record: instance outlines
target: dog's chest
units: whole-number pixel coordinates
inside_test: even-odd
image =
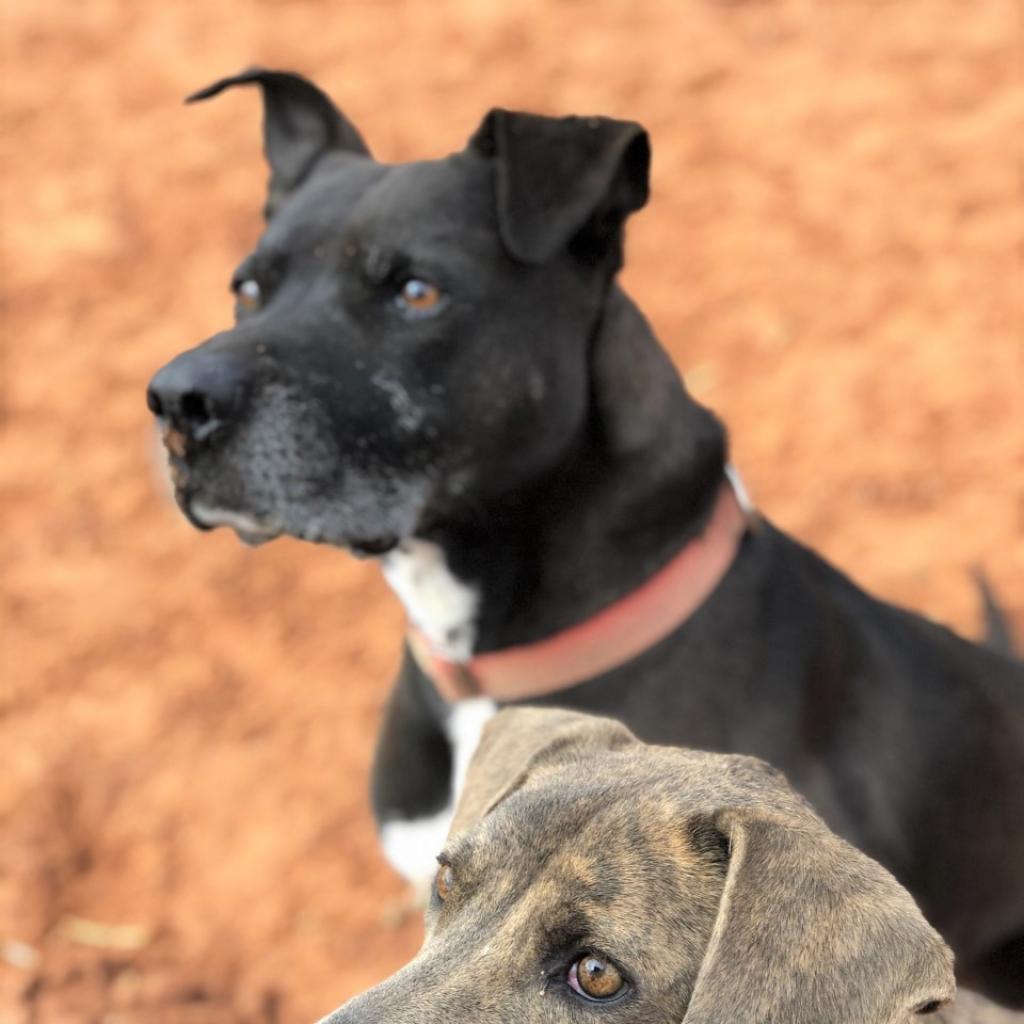
[[[450,571],[442,547],[428,541],[411,537],[381,559],[381,568],[386,579],[403,603],[412,624],[423,633],[437,653],[454,661],[466,661],[471,657],[476,637],[476,625],[480,596],[477,589],[457,579]]]

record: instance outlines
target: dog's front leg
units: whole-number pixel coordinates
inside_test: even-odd
[[[443,845],[451,818],[453,799],[453,752],[445,727],[447,708],[407,650],[397,681],[387,704],[375,754],[372,772],[372,803],[385,853],[392,866],[419,890],[425,889],[430,883],[436,870],[436,857]]]

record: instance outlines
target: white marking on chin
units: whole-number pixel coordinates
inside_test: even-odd
[[[224,525],[244,533],[254,535],[269,535],[276,532],[273,528],[269,527],[242,513],[216,508],[199,501],[193,501],[190,507],[192,514],[205,525],[212,527]]]
[[[381,827],[380,836],[385,855],[393,867],[420,892],[427,891],[437,869],[436,857],[443,849],[472,758],[478,746],[484,725],[497,711],[497,703],[487,698],[475,698],[455,703],[445,724],[445,730],[452,748],[452,795],[444,808],[433,815],[413,820],[389,822]]]
[[[450,572],[443,550],[439,545],[418,538],[408,538],[397,548],[381,558],[381,567],[385,578],[403,603],[411,621],[427,638],[435,651],[440,655],[454,661],[467,661],[471,657],[476,639],[476,619],[480,598],[478,589],[460,581]]]

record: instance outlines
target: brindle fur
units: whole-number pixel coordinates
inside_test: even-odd
[[[579,1024],[588,1020],[638,1024],[901,1024],[918,1019],[960,1024],[1008,1021],[1014,1016],[970,995],[956,1008],[943,1006],[954,994],[952,955],[904,889],[883,868],[832,834],[778,772],[757,759],[641,744],[622,724],[556,709],[506,709],[489,723],[473,762],[443,857],[453,868],[453,885],[444,903],[432,896],[425,944],[414,961],[388,981],[328,1016],[323,1024],[461,1024]],[[583,949],[612,958],[630,981],[628,994],[613,1004],[587,1003],[564,982],[569,966]]]

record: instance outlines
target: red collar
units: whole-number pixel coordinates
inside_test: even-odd
[[[455,662],[434,654],[426,637],[412,626],[408,632],[408,645],[417,663],[447,702],[482,695],[504,703],[549,695],[610,671],[635,658],[675,631],[704,603],[729,569],[752,517],[744,494],[731,475],[719,490],[711,515],[702,533],[690,540],[668,564],[635,590],[585,621],[539,641],[477,655],[465,662]]]

